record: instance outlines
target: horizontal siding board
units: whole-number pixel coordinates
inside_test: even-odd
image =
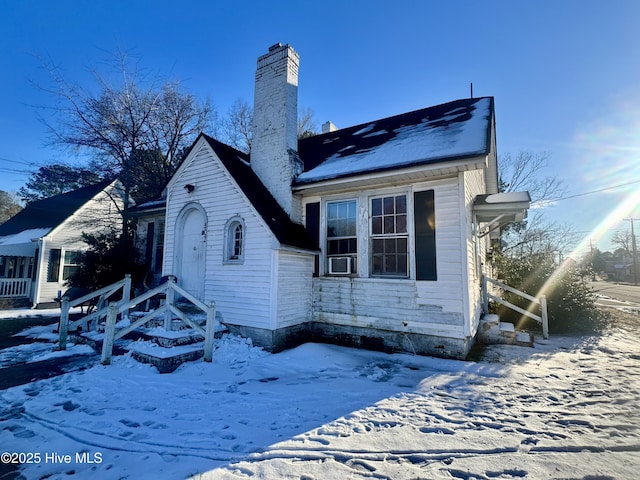
[[[164,273],[171,273],[174,267],[176,234],[175,225],[181,211],[189,202],[198,202],[207,213],[206,265],[204,297],[206,302],[214,301],[225,322],[259,328],[270,328],[271,253],[276,241],[223,167],[211,149],[204,143],[193,151],[169,184],[168,191]],[[245,228],[245,249],[242,264],[224,264],[225,230],[228,220],[237,216],[243,219]],[[182,186],[189,183],[197,186],[193,193],[188,194]]]
[[[280,328],[310,321],[312,314],[312,287],[313,257],[308,255],[300,255],[281,252],[278,256],[279,265],[278,270],[278,297],[277,328]]]

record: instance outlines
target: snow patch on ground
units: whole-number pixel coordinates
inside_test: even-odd
[[[512,478],[635,479],[640,465],[640,332],[634,326],[612,329],[602,336],[536,338],[536,347],[489,346],[483,361],[477,363],[398,354],[393,355],[314,343],[271,355],[245,339],[229,335],[217,340],[213,363],[198,361],[185,364],[172,374],[160,375],[154,367],[136,362],[130,354],[114,357],[111,366],[99,366],[0,391],[0,445],[11,451],[68,454],[75,460],[70,464],[43,462],[23,465],[20,472],[27,478],[72,478],[327,479],[504,479]],[[77,451],[102,458],[99,463],[75,462]],[[29,346],[24,346],[25,354],[40,355]]]

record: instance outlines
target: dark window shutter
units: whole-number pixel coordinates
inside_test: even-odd
[[[61,249],[51,249],[50,252],[48,269],[47,280],[49,282],[58,282],[59,280],[60,269],[61,255]]]
[[[310,235],[317,245],[319,245],[320,237],[320,205],[319,201],[314,203],[310,203],[306,205],[306,228]],[[315,254],[314,263],[314,271],[313,275],[317,277],[319,274],[319,256]]]
[[[434,190],[418,192],[414,194],[415,243],[416,261],[416,280],[424,280],[433,281],[437,280],[436,259],[435,220],[435,213]]]
[[[148,269],[151,267],[153,255],[153,250],[155,231],[155,222],[149,222],[147,225],[146,241],[145,252],[145,265]]]

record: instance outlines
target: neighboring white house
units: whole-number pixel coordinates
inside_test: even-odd
[[[253,142],[250,157],[201,133],[167,187],[163,274],[175,274],[183,288],[204,301],[215,301],[224,323],[233,332],[251,337],[255,343],[275,351],[307,341],[328,341],[371,348],[464,358],[473,344],[481,314],[481,276],[491,230],[526,213],[529,195],[498,195],[495,134],[494,100],[490,97],[464,99],[297,140],[297,93],[298,55],[290,46],[277,44],[258,60],[255,90]]]
[[[107,181],[30,203],[20,212],[0,226],[0,298],[9,299],[38,307],[53,305],[59,291],[64,291],[66,281],[77,266],[77,253],[87,248],[81,237],[82,233],[101,233],[113,228],[121,228],[122,222],[121,212],[123,203],[120,185],[118,181]]]

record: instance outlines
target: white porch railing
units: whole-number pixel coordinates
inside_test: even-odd
[[[109,298],[113,297],[122,288],[121,303],[130,301],[131,279],[130,275],[126,275],[124,279],[113,284],[73,300],[63,296],[61,300],[61,314],[59,332],[59,350],[66,350],[67,337],[69,328],[76,328],[83,325],[87,331],[90,330],[91,322],[95,326],[94,330],[97,330],[98,323],[102,318],[106,318],[106,304]],[[96,305],[96,311],[80,319],[73,322],[69,322],[69,309],[80,305]]]
[[[30,297],[32,281],[31,278],[4,278],[0,280],[0,298]]]
[[[155,319],[160,314],[164,314],[164,328],[169,332],[172,328],[174,315],[183,322],[204,336],[204,361],[212,362],[213,356],[213,345],[215,329],[215,303],[205,304],[183,289],[176,284],[174,278],[170,276],[167,282],[133,299],[129,299],[131,280],[128,274],[124,280],[80,298],[71,302],[63,298],[63,303],[60,330],[60,349],[64,350],[66,346],[66,338],[69,327],[78,326],[84,323],[88,327],[90,320],[95,319],[96,331],[98,323],[102,318],[106,319],[104,326],[104,335],[101,360],[104,365],[110,364],[114,342],[125,335]],[[118,317],[128,317],[130,309],[154,297],[165,295],[165,302],[161,307],[147,314],[125,327],[118,329],[116,325]],[[175,305],[176,293],[185,298],[201,310],[206,313],[206,323],[204,328],[193,320]],[[88,301],[99,296],[98,310],[91,315],[70,323],[68,319],[69,308]],[[105,305],[105,300],[119,290],[123,288],[122,300]]]
[[[488,304],[490,300],[505,306],[542,324],[543,338],[548,339],[548,318],[546,298],[544,294],[537,298],[530,295],[491,278],[483,275],[482,282],[483,302],[484,312],[488,314]],[[540,315],[538,315],[513,304],[489,292],[488,284],[490,284],[504,291],[510,292],[520,296],[528,300],[533,304],[538,305],[535,308],[539,309]]]

